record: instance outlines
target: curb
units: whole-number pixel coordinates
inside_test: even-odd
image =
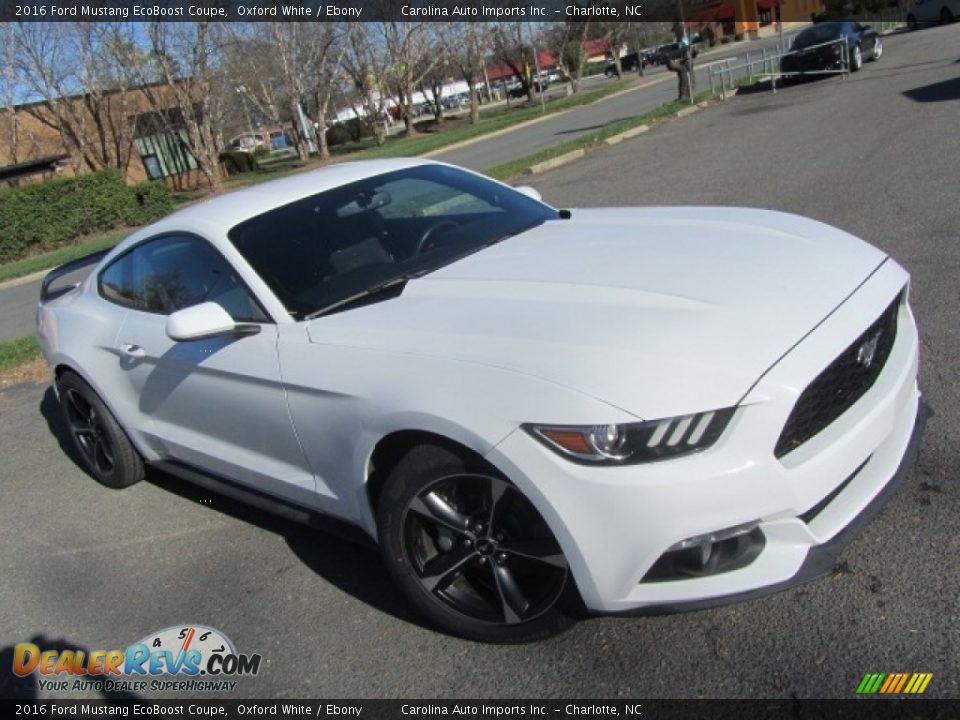
[[[608,138],[603,141],[605,145],[614,145],[622,141],[636,136],[650,130],[651,126],[644,124],[627,130],[623,132]]]
[[[0,282],[0,291],[32,283],[43,278],[53,267],[37,271],[27,275]]]
[[[688,116],[697,112],[701,109],[698,105],[692,105],[685,108],[680,109],[675,113],[675,117],[679,119]]]
[[[586,155],[586,150],[581,148],[533,165],[523,170],[523,175],[538,174],[575,161]]]

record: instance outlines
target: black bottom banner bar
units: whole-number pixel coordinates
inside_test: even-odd
[[[835,719],[891,720],[905,718],[946,720],[960,717],[960,700],[886,699],[859,698],[851,700],[464,700],[286,700],[282,701],[242,700],[33,700],[0,700],[0,711],[5,718],[68,718],[120,717],[151,718],[312,718],[417,719],[442,717],[465,718],[584,718],[605,717],[657,719],[679,718],[747,720],[826,720]]]

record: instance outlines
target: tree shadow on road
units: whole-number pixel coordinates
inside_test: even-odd
[[[598,130],[629,120],[633,119],[633,117],[624,117],[599,124],[575,128],[555,132],[554,135],[563,135],[588,132],[594,130]]]
[[[283,537],[294,554],[315,573],[346,593],[375,608],[402,620],[424,627],[429,627],[412,609],[391,580],[373,542],[359,528],[319,515],[311,515],[309,525],[295,522],[191,483],[157,469],[147,467],[146,480],[156,486],[193,502],[208,501],[212,493],[216,496],[216,503],[202,503],[210,512],[220,512]],[[52,388],[48,388],[41,399],[39,410],[64,453],[93,480],[83,463],[65,426],[58,402]]]
[[[941,81],[909,90],[903,92],[903,95],[916,102],[922,103],[951,101],[960,99],[960,78],[952,78],[947,80]]]

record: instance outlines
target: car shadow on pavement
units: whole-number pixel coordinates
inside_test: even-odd
[[[960,78],[953,78],[946,80],[934,83],[909,90],[903,92],[903,95],[916,102],[926,103],[931,102],[939,102],[950,101],[960,99]]]
[[[410,606],[392,581],[373,542],[359,529],[336,520],[314,515],[310,525],[301,524],[215,492],[216,503],[203,502],[204,508],[211,512],[220,512],[241,521],[282,536],[297,558],[315,573],[336,587],[368,605],[402,620],[426,628],[430,627]],[[77,452],[65,426],[55,394],[52,387],[46,389],[38,409],[64,453],[94,482]],[[213,492],[155,468],[148,467],[145,481],[197,504],[208,500]]]
[[[204,502],[205,508],[212,512],[219,512],[282,537],[296,557],[312,571],[334,586],[364,603],[396,618],[424,627],[429,627],[411,608],[392,582],[376,548],[371,540],[363,541],[362,532],[335,520],[315,515],[309,526],[273,514],[223,495],[218,495],[214,503]],[[148,468],[146,480],[156,486],[193,502],[209,499],[212,491],[153,468]]]
[[[65,425],[58,400],[51,385],[45,389],[39,407],[40,414],[46,422],[49,431],[55,438],[62,452],[86,475],[93,481],[93,476],[87,469],[75,446]]]
[[[16,645],[0,648],[0,666],[3,670],[0,674],[0,698],[11,700],[39,699],[41,691],[56,697],[56,690],[41,689],[38,674],[33,672],[23,677],[16,675],[13,671]],[[65,675],[55,674],[47,677],[53,682],[67,682],[68,691],[73,693],[86,691],[96,692],[99,698],[110,700],[141,700],[141,696],[132,692],[99,688],[94,684],[99,680],[119,680],[118,675],[107,679],[101,676],[71,675],[64,680]],[[57,640],[49,639],[42,635],[36,635],[25,641],[37,646],[41,653],[48,651],[71,651],[75,655],[81,651],[85,657],[89,658],[90,652],[86,647],[61,639]]]

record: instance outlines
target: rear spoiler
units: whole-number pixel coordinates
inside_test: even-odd
[[[67,282],[54,287],[55,282],[64,276],[94,265],[100,262],[112,248],[107,248],[70,261],[50,271],[44,278],[41,285],[40,302],[45,302],[65,294],[79,286],[87,276],[85,274],[81,279],[74,282]]]

